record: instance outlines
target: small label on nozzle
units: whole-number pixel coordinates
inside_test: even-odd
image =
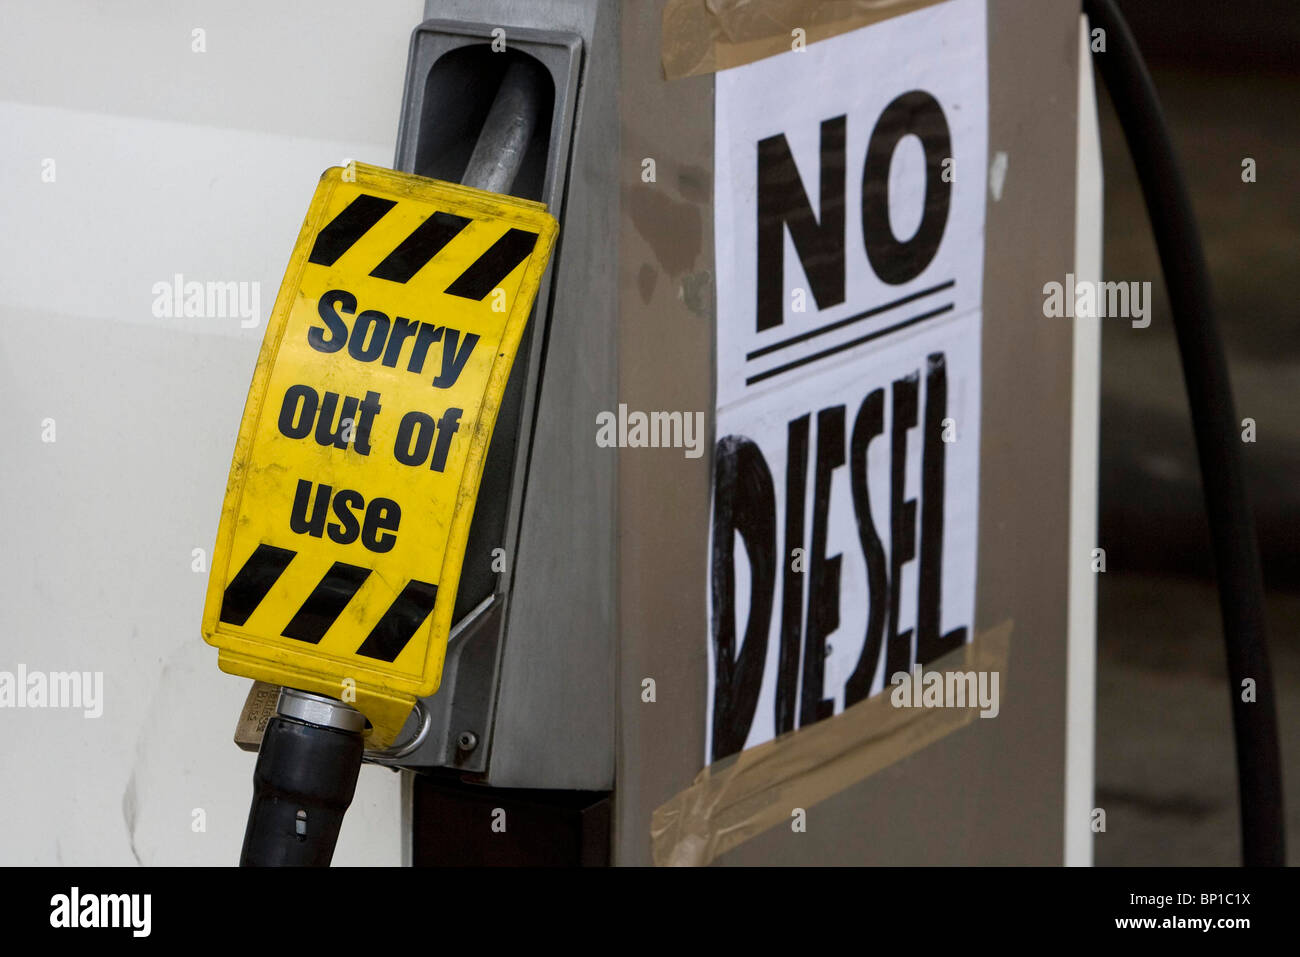
[[[277,705],[281,690],[280,686],[260,681],[254,681],[250,689],[238,721],[233,740],[240,749],[253,752],[258,751],[269,720],[277,714]]]

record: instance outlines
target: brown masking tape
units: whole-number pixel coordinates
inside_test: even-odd
[[[811,43],[941,2],[941,0],[667,0],[662,16],[661,58],[666,80],[728,69],[793,49],[795,29],[804,30],[803,42]]]
[[[781,736],[704,768],[692,784],[655,810],[651,822],[652,859],[656,865],[701,866],[776,825],[789,822],[793,808],[810,808],[975,720],[980,708],[896,707],[891,703],[892,690],[887,683],[884,690],[835,716]],[[923,672],[975,671],[999,673],[999,698],[1005,694],[1009,641],[1014,623],[1008,620],[977,635],[971,642],[925,665]]]

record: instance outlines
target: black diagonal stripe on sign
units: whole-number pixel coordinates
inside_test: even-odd
[[[319,642],[370,574],[370,569],[341,562],[335,562],[281,634],[286,637],[314,644]]]
[[[530,256],[538,238],[537,233],[515,228],[511,228],[485,252],[444,291],[448,294],[473,300],[481,300],[492,291],[522,262]]]
[[[309,258],[309,263],[331,266],[389,211],[396,205],[395,201],[361,193],[318,233]]]
[[[423,222],[369,274],[374,277],[405,284],[442,249],[453,238],[470,223],[471,219],[444,212],[435,212]]]
[[[434,606],[437,590],[436,585],[416,580],[411,580],[358,649],[356,654],[392,663],[408,643],[417,629],[424,621]]]
[[[219,621],[242,627],[297,553],[294,551],[261,543],[227,586],[224,593]]]

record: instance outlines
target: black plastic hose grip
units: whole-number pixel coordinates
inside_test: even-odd
[[[344,816],[353,798],[361,764],[363,745],[362,735],[277,716],[269,720],[261,745],[254,773],[254,790],[240,862],[240,866],[329,866]]]

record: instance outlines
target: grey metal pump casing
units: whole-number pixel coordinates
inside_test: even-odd
[[[614,757],[614,454],[593,442],[596,412],[617,406],[613,318],[616,314],[616,261],[608,237],[617,230],[615,174],[607,164],[618,144],[614,55],[591,55],[599,29],[607,52],[616,50],[617,25],[609,11],[591,3],[529,3],[526,14],[537,23],[555,22],[562,30],[506,26],[505,44],[534,58],[550,73],[555,92],[542,199],[562,223],[560,238],[535,306],[530,333],[515,364],[523,384],[511,482],[480,492],[506,496],[505,563],[492,594],[459,620],[450,637],[440,691],[420,703],[398,741],[419,738],[418,744],[379,761],[405,767],[449,767],[482,775],[485,783],[501,786],[598,790],[612,788]],[[443,19],[424,22],[412,36],[395,167],[417,173],[420,124],[426,114],[425,83],[434,64],[452,50],[491,42],[496,24]],[[503,23],[518,24],[526,13],[503,3],[473,4],[475,21],[500,11]],[[580,162],[593,151],[604,163]]]

